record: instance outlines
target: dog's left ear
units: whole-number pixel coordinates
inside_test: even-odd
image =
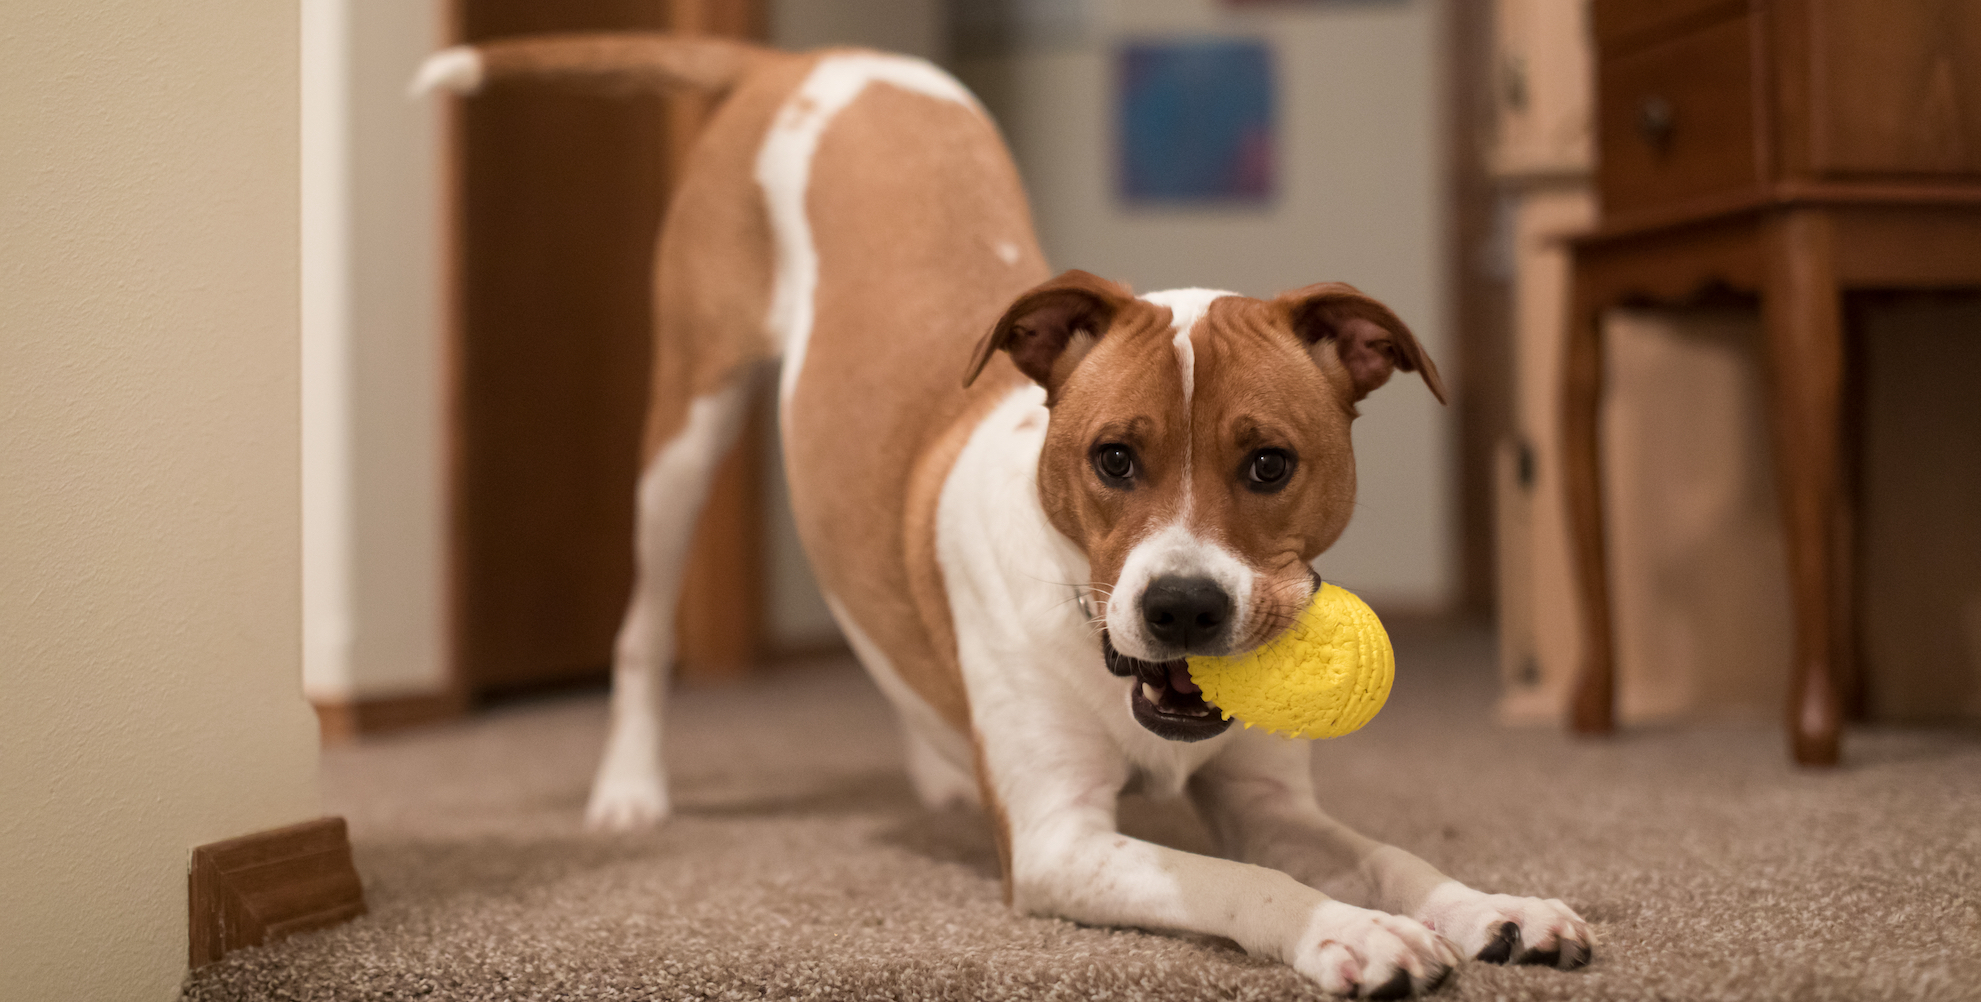
[[[1324,366],[1337,359],[1348,374],[1353,388],[1352,403],[1387,382],[1394,370],[1418,371],[1440,404],[1447,400],[1437,367],[1406,326],[1388,307],[1344,283],[1321,283],[1283,294],[1273,301],[1318,362]]]
[[[1117,311],[1134,298],[1128,288],[1081,270],[1070,270],[1026,292],[1017,299],[978,344],[962,381],[969,387],[998,349],[1008,352],[1017,368],[1048,390],[1049,398],[1056,396],[1059,385],[1110,326]]]

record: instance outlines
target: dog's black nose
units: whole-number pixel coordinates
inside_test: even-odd
[[[1210,641],[1221,634],[1232,607],[1230,596],[1210,579],[1166,576],[1153,580],[1145,591],[1141,603],[1145,623],[1153,638],[1186,651]]]

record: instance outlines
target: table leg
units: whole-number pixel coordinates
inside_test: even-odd
[[[1763,315],[1771,387],[1770,406],[1795,622],[1795,650],[1787,718],[1794,760],[1805,765],[1834,765],[1838,761],[1841,718],[1834,629],[1835,577],[1841,569],[1837,524],[1841,469],[1840,464],[1843,327],[1840,294],[1835,282],[1833,225],[1829,216],[1819,208],[1786,211],[1769,221]]]
[[[1581,598],[1583,658],[1571,706],[1571,725],[1575,731],[1588,734],[1607,733],[1614,729],[1615,686],[1611,611],[1606,561],[1600,479],[1598,410],[1603,383],[1600,306],[1588,290],[1582,268],[1574,271],[1573,294],[1568,324],[1560,421],[1563,440],[1562,474],[1577,586]]]

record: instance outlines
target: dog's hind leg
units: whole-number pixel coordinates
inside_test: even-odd
[[[620,830],[655,824],[666,817],[670,808],[662,757],[662,720],[676,636],[675,614],[693,538],[715,471],[738,437],[760,381],[756,367],[743,367],[724,386],[693,398],[673,433],[652,456],[638,484],[636,523],[636,576],[629,606],[615,645],[608,743],[595,778],[586,815],[590,828]]]
[[[943,753],[934,739],[920,731],[912,720],[904,715],[901,721],[904,736],[908,771],[913,786],[921,802],[930,809],[939,810],[957,806],[980,807],[982,802],[977,778],[969,769],[958,765]]]

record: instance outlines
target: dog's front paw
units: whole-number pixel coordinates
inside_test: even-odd
[[[1431,992],[1445,982],[1461,957],[1450,942],[1415,919],[1329,901],[1316,908],[1289,961],[1296,970],[1319,983],[1323,990],[1343,998],[1394,999]]]
[[[658,775],[641,776],[600,776],[594,783],[586,811],[586,826],[598,831],[630,831],[654,826],[665,820],[670,810],[669,797]]]
[[[1424,924],[1452,940],[1468,956],[1494,963],[1544,964],[1566,970],[1582,967],[1593,958],[1594,937],[1586,922],[1562,901],[1478,892],[1454,880],[1436,887],[1416,915]]]

